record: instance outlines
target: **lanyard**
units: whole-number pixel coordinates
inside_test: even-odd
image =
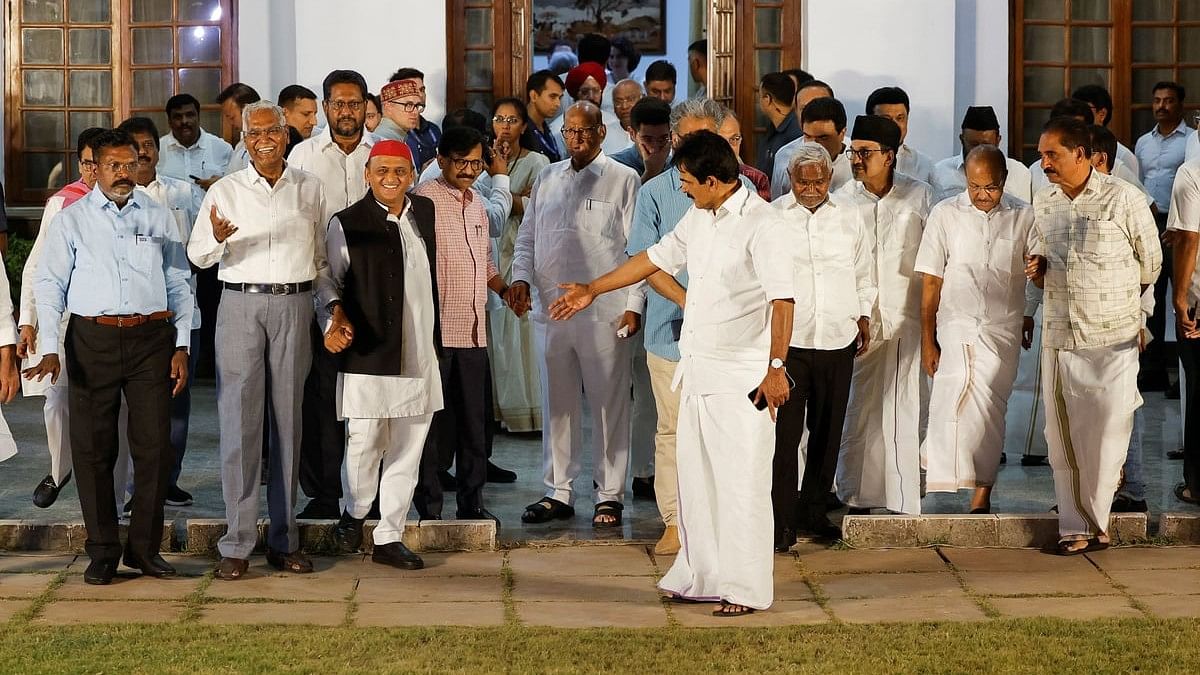
[[[553,140],[553,135],[548,132],[544,132],[535,126],[533,130],[548,157],[552,163],[560,161],[561,157]]]

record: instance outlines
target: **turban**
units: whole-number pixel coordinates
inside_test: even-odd
[[[380,93],[380,98],[381,102],[386,102],[395,100],[402,97],[411,96],[421,96],[421,90],[420,82],[415,79],[405,79],[390,82],[383,87]]]
[[[901,136],[899,127],[891,120],[880,116],[872,115],[861,115],[856,117],[852,133],[852,140],[874,141],[895,150],[899,149]]]
[[[594,78],[602,89],[606,87],[607,80],[604,68],[599,64],[592,62],[584,62],[569,71],[566,78],[565,87],[572,98],[578,99],[578,91],[588,77]]]
[[[972,106],[967,109],[961,124],[961,129],[969,129],[977,131],[998,131],[1000,127],[996,114],[991,106]]]
[[[408,145],[404,141],[390,140],[377,140],[372,146],[368,158],[368,162],[371,158],[379,156],[402,157],[408,159],[411,164],[413,160],[411,151]]]

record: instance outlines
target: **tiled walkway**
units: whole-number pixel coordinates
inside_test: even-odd
[[[660,601],[654,582],[672,561],[654,557],[644,545],[524,548],[492,553],[426,554],[426,570],[405,572],[372,563],[361,556],[317,559],[315,575],[275,574],[260,557],[253,559],[250,576],[238,582],[214,581],[208,573],[213,562],[203,557],[169,556],[182,575],[174,580],[141,579],[133,571],[104,588],[82,583],[86,556],[9,555],[0,557],[0,620],[46,625],[115,622],[198,622],[204,624],[303,624],[373,626],[434,625],[546,625],[563,627],[764,626],[841,622],[986,621],[994,618],[1044,616],[1083,620],[1106,617],[1200,617],[1200,547],[1122,548],[1065,559],[1030,550],[937,548],[881,550],[830,550],[801,544],[796,555],[776,557],[774,606],[768,611],[735,620],[710,616],[712,605],[675,605]]]

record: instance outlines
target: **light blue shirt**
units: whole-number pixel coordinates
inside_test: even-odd
[[[60,319],[65,312],[83,316],[147,314],[169,310],[174,313],[172,322],[176,329],[176,346],[189,347],[194,304],[189,281],[191,274],[184,246],[171,213],[143,192],[135,190],[120,210],[98,187],[87,195],[57,214],[48,226],[44,252],[38,264],[35,293],[42,345],[48,345],[47,354],[59,344]]]
[[[1164,214],[1168,212],[1172,187],[1177,170],[1185,159],[1188,136],[1194,131],[1182,121],[1173,131],[1165,136],[1161,135],[1157,125],[1148,132],[1139,138],[1135,146],[1135,154],[1138,161],[1142,183],[1153,199],[1159,212]]]
[[[194,182],[191,176],[208,179],[214,176],[224,176],[231,161],[232,147],[222,139],[202,129],[197,140],[191,147],[184,147],[170,132],[160,138],[160,153],[156,170],[158,174],[189,182]],[[200,203],[198,199],[194,208],[199,211]]]
[[[693,205],[693,201],[680,190],[680,171],[672,165],[666,171],[643,184],[638,193],[626,252],[632,257],[651,247],[671,231]],[[647,285],[643,340],[647,351],[670,361],[679,361],[681,357],[676,335],[683,318],[683,312],[680,307],[655,291]],[[686,289],[688,279],[686,271],[682,271],[674,277]],[[756,187],[743,175],[739,175],[743,184],[753,192]]]

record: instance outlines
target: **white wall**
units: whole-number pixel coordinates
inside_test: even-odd
[[[1003,139],[1008,139],[1009,90],[1009,12],[1008,3],[991,0],[956,0],[955,52],[956,60],[955,97],[955,125],[959,123],[967,107],[973,105],[992,105],[999,119]],[[1007,140],[1002,140],[1002,146],[1007,146]]]

